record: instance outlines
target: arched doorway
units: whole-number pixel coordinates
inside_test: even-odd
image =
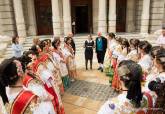
[[[126,30],[126,12],[127,4],[127,0],[116,0],[116,31],[119,32],[125,32]]]
[[[51,0],[34,0],[35,6],[36,19],[37,27],[37,35],[52,35],[53,33],[52,17],[52,13]]]
[[[72,24],[72,31],[75,33],[91,33],[93,32],[92,21],[92,0],[71,0],[71,8]]]

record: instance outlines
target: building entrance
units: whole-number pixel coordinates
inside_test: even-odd
[[[116,31],[119,32],[125,32],[126,28],[126,10],[127,6],[126,3],[127,5],[127,0],[116,0]]]
[[[71,7],[72,23],[72,31],[75,33],[91,33],[93,32],[92,21],[92,0],[71,0]]]
[[[37,30],[37,35],[52,35],[53,33],[52,17],[52,13],[51,0],[35,0],[35,12],[36,16]]]

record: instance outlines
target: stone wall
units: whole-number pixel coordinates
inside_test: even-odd
[[[12,0],[0,0],[0,24],[1,34],[4,35],[12,36],[16,34],[16,27],[14,13],[13,3]]]
[[[152,33],[160,29],[161,29],[162,23],[164,16],[164,12],[165,14],[164,9],[164,3],[165,5],[164,0],[151,0],[150,15],[150,24],[149,31]]]
[[[141,22],[142,10],[143,4],[143,0],[137,0],[136,3],[136,7],[135,20],[135,30],[136,32],[140,32]]]

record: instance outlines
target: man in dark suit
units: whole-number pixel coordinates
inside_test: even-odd
[[[107,39],[106,38],[102,36],[101,32],[98,32],[98,37],[96,39],[96,52],[99,65],[99,66],[98,70],[102,70],[100,71],[103,72],[103,67],[104,59],[107,47]]]

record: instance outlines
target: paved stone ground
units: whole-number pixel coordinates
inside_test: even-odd
[[[90,70],[86,71],[83,67],[83,63],[80,70],[80,67],[77,72],[78,72],[77,80],[71,84],[70,88],[68,88],[62,98],[66,114],[97,114],[97,112],[106,100],[109,98],[117,96],[117,94],[113,91],[109,85],[108,81],[108,77],[104,76],[106,75],[97,70],[95,70],[97,67],[97,63],[96,66],[95,65],[94,70]]]
[[[104,101],[108,100],[108,99],[113,97],[117,95],[119,93],[117,93],[108,85],[100,84],[93,82],[89,82],[81,80],[76,80],[66,92],[66,93],[78,96],[83,97],[89,98],[98,101],[96,100],[100,101]]]

